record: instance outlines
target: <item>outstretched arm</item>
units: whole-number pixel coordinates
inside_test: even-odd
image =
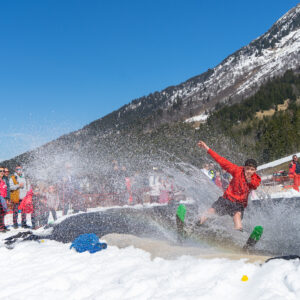
[[[232,175],[236,171],[237,167],[237,166],[221,156],[208,147],[206,143],[203,141],[199,141],[198,144],[199,147],[205,149],[216,162],[225,170]]]

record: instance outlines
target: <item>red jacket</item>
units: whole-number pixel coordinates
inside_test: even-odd
[[[0,197],[1,195],[4,199],[7,195],[7,186],[4,180],[2,179],[0,179]]]
[[[255,172],[251,177],[251,181],[249,184],[246,180],[244,172],[244,166],[238,166],[234,164],[222,157],[211,149],[209,149],[208,152],[215,161],[225,170],[232,175],[232,179],[229,185],[225,191],[223,197],[233,202],[238,202],[242,204],[245,208],[248,203],[248,196],[251,191],[256,189],[260,185],[261,179]]]
[[[289,177],[293,178],[294,176],[294,175],[298,174],[299,176],[299,172],[300,166],[298,161],[296,162],[292,161],[289,166]]]

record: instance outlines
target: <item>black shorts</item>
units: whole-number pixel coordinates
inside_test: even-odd
[[[216,212],[217,215],[221,216],[225,215],[229,215],[232,217],[234,216],[236,212],[241,212],[241,218],[243,218],[244,210],[244,208],[242,204],[235,202],[233,202],[225,198],[221,197],[219,197],[219,199],[213,203],[212,208],[214,208]]]

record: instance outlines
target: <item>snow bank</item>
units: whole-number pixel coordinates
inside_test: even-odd
[[[148,252],[130,247],[121,250],[111,245],[105,250],[94,254],[84,253],[80,254],[69,248],[70,244],[63,244],[45,239],[44,243],[28,242],[18,244],[14,250],[8,250],[4,247],[0,247],[1,267],[1,299],[19,300],[24,299],[111,299],[170,299],[174,300],[191,299],[241,299],[245,300],[256,299],[300,299],[300,264],[299,260],[291,261],[272,261],[263,265],[245,263],[245,261],[232,261],[225,259],[217,259],[209,260],[183,256],[175,260],[167,260],[159,258],[151,260]],[[247,275],[249,280],[245,282],[241,281],[242,275]]]

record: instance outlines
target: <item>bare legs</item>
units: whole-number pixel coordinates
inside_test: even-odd
[[[239,211],[235,213],[233,217],[234,227],[234,229],[238,230],[242,230],[242,222],[241,217],[242,215],[240,211]],[[216,212],[214,208],[210,208],[202,215],[199,221],[199,223],[202,225],[205,221],[206,223],[207,219],[216,214]]]
[[[237,230],[242,230],[241,211],[240,213],[239,211],[235,213],[233,217],[234,224],[234,228]]]
[[[207,219],[213,215],[217,213],[216,212],[214,208],[210,208],[201,216],[200,221],[201,226],[204,222],[206,222]]]

